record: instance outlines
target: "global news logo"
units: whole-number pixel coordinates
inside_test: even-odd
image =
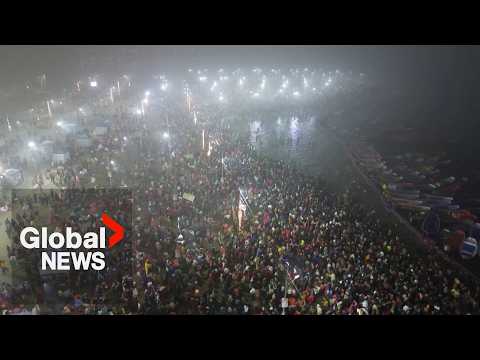
[[[41,270],[63,271],[68,270],[87,270],[91,269],[99,271],[105,269],[105,253],[101,250],[111,249],[123,239],[125,232],[124,227],[109,216],[104,212],[100,218],[106,227],[100,227],[99,233],[93,232],[88,232],[82,235],[78,232],[74,232],[71,227],[66,227],[65,231],[65,235],[60,232],[56,232],[48,233],[48,228],[44,227],[39,230],[34,227],[24,227],[20,234],[20,242],[23,247],[28,250],[43,249],[41,256]],[[113,233],[107,240],[106,238],[106,228],[110,229]]]

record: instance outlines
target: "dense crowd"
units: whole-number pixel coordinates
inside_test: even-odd
[[[166,123],[160,119],[144,119],[139,121],[122,114],[114,119],[111,131],[88,152],[72,148],[72,157],[62,168],[52,167],[45,175],[45,180],[62,187],[79,189],[101,187],[132,188],[134,200],[133,221],[127,235],[128,251],[120,252],[104,273],[97,273],[91,282],[74,281],[72,276],[47,280],[39,277],[36,284],[25,282],[3,286],[0,297],[4,313],[20,313],[26,309],[31,313],[98,314],[338,314],[351,315],[424,314],[479,314],[480,287],[463,277],[427,249],[420,251],[408,246],[398,227],[382,221],[367,204],[357,201],[358,184],[352,181],[345,193],[337,193],[321,180],[307,176],[297,167],[285,162],[274,161],[257,153],[243,136],[231,130],[228,125],[213,123],[195,125],[186,115],[177,115]],[[45,189],[44,198],[27,200],[24,211],[26,217],[8,220],[7,227],[12,238],[35,215],[36,203],[49,204],[57,198]],[[248,194],[248,207],[240,229],[236,215],[240,187]],[[12,250],[10,259],[14,266],[23,256]],[[81,216],[72,216],[68,221],[79,226]],[[184,193],[194,194],[193,201],[185,198]],[[91,214],[92,225],[99,215]],[[201,137],[204,129],[207,141]],[[163,127],[169,132],[156,130]]]

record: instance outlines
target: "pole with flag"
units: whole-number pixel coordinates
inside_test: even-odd
[[[241,230],[243,217],[246,215],[246,211],[248,206],[248,200],[246,195],[242,189],[239,189],[239,204],[238,211],[239,227],[239,231]]]

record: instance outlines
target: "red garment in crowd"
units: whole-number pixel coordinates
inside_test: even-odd
[[[476,221],[477,217],[469,211],[464,209],[453,213],[452,215],[455,219],[460,220],[467,220]]]
[[[306,301],[308,304],[312,304],[315,300],[315,296],[313,294],[309,294],[311,295],[307,296]]]
[[[451,250],[456,252],[459,251],[465,239],[466,235],[464,231],[462,230],[458,230],[451,234],[447,241],[448,244]]]
[[[263,215],[263,225],[266,226],[270,221],[270,216],[268,212],[266,210]]]

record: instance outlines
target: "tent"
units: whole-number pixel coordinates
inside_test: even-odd
[[[40,145],[41,149],[46,152],[51,152],[53,151],[54,143],[53,141],[49,140],[44,140]]]
[[[89,137],[85,136],[79,136],[75,141],[77,145],[77,146],[85,148],[85,147],[89,147],[92,145],[92,141]]]
[[[106,126],[96,126],[93,131],[93,135],[96,136],[104,136],[107,132],[108,130]]]
[[[23,175],[21,170],[17,169],[8,169],[2,174],[1,175],[2,177],[5,182],[10,185],[17,186],[22,184],[24,179],[23,180]]]

